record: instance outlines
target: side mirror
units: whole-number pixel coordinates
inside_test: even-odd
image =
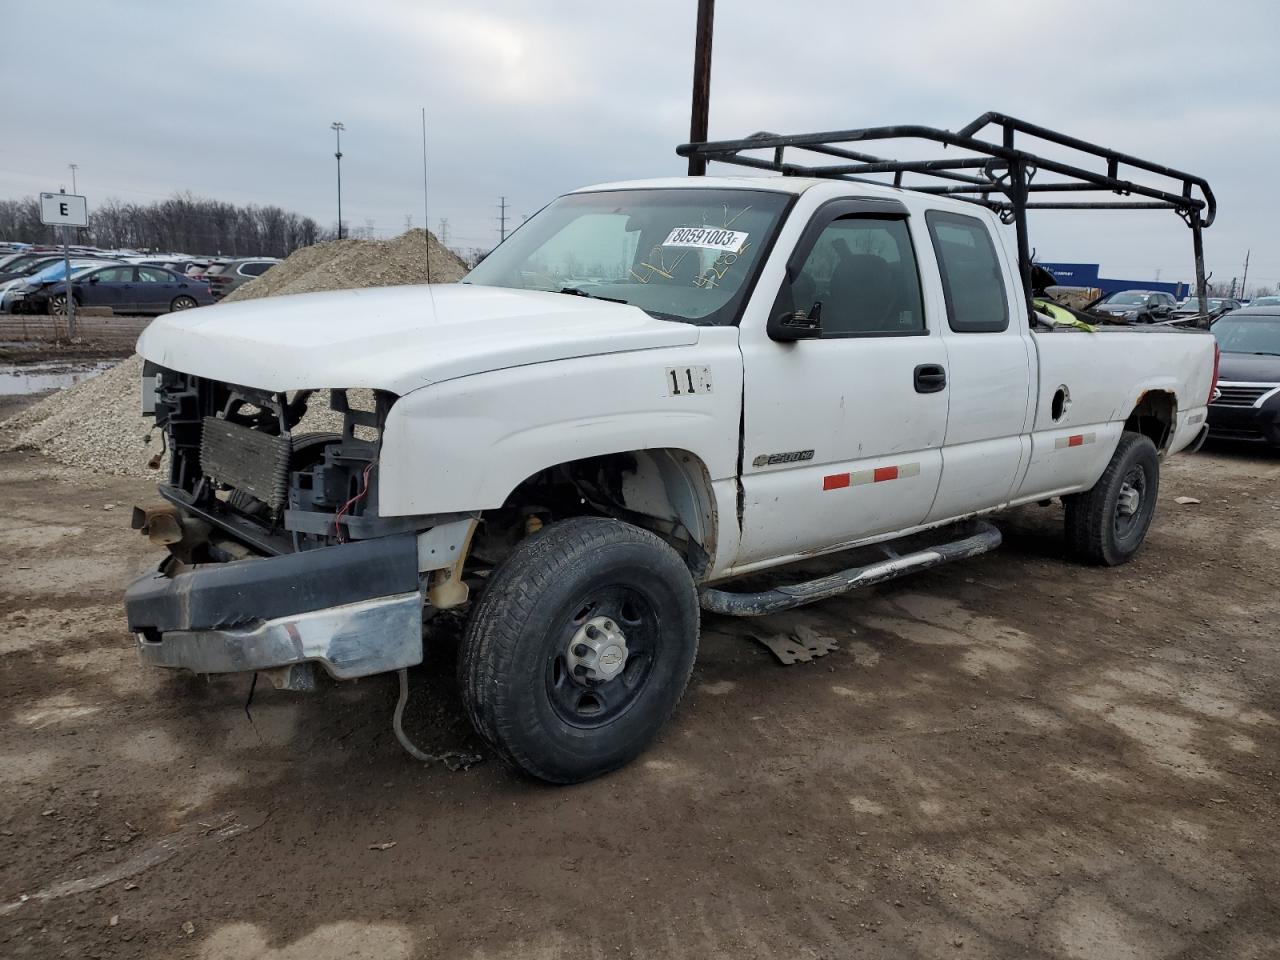
[[[775,310],[771,316],[767,326],[767,335],[776,342],[792,342],[804,339],[813,339],[820,338],[822,332],[821,321],[822,305],[821,301],[815,301],[808,311],[800,310]]]
[[[100,279],[97,275],[88,278],[89,284],[94,284],[99,283]]]

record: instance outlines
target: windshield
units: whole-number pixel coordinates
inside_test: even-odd
[[[1280,315],[1246,318],[1227,315],[1212,325],[1212,332],[1223,352],[1253,354],[1259,353],[1280,355]]]
[[[49,265],[27,278],[29,282],[40,283],[58,280],[64,278],[66,265],[63,260]],[[72,261],[71,266],[73,278],[81,271],[104,265],[100,262]]]
[[[3,268],[3,272],[16,272],[26,269],[43,258],[41,255],[24,254],[16,257],[8,261]]]
[[[498,287],[584,294],[633,304],[660,318],[703,324],[732,323],[791,197],[782,193],[748,190],[691,188],[608,191],[568,195],[555,201],[526,223],[464,278],[463,282]]]
[[[1109,305],[1138,305],[1145,304],[1150,296],[1146,294],[1127,292],[1113,294],[1102,302]]]

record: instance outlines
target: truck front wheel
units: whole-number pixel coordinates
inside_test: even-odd
[[[1147,436],[1126,430],[1122,435],[1113,457],[1099,480],[1090,490],[1064,498],[1066,539],[1069,553],[1088,563],[1111,566],[1127,562],[1137,553],[1145,538],[1153,518],[1159,486],[1159,459],[1155,445]]]
[[[691,574],[677,553],[654,534],[629,524],[602,518],[575,518],[550,525],[521,543],[491,577],[469,618],[458,663],[463,700],[475,727],[507,764],[528,775],[552,783],[576,783],[609,772],[629,762],[648,746],[680,700],[692,671],[698,643],[699,607]]]

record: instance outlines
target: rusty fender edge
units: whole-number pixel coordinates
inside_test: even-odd
[[[757,593],[741,593],[705,587],[700,594],[701,606],[710,612],[738,616],[760,616],[774,613],[833,597],[856,589],[887,581],[909,573],[917,572],[949,562],[973,557],[993,550],[1001,544],[1002,537],[998,529],[986,521],[975,521],[969,529],[969,535],[949,542],[797,584],[781,586]]]

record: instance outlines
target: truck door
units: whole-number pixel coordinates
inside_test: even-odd
[[[1022,290],[1012,288],[1006,279],[1019,273],[983,218],[934,209],[924,214],[930,243],[936,259],[947,313],[942,323],[948,370],[949,410],[938,495],[926,519],[937,522],[1007,502],[1030,448],[1029,432],[1034,394],[1031,383],[1033,350],[1026,321],[1019,319],[1026,309]]]
[[[947,413],[946,351],[936,324],[927,323],[908,209],[898,200],[842,200],[819,206],[792,254],[773,312],[820,314],[821,335],[793,342],[774,342],[762,324],[744,325],[740,336],[745,375],[742,480],[742,533],[737,570],[781,557],[792,557],[919,524],[930,509],[938,486]]]

